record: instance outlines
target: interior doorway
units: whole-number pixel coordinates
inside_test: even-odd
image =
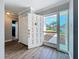
[[[12,36],[15,37],[16,37],[16,21],[13,20],[12,23]]]
[[[12,39],[14,40],[18,40],[18,21],[14,20],[12,20]]]

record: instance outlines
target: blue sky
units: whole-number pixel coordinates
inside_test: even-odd
[[[45,24],[49,24],[48,25],[53,22],[57,22],[57,20],[56,16],[54,17],[46,17],[45,20]],[[60,17],[60,26],[64,25],[65,23],[65,19],[67,18],[63,15],[61,16]]]
[[[53,22],[56,22],[57,20],[57,18],[55,17],[46,17],[45,20],[46,24],[48,24],[48,25]]]

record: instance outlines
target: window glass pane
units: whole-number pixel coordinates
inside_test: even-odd
[[[49,16],[45,17],[45,23],[46,29],[45,27],[46,31],[51,32],[56,32],[57,30],[57,15],[51,15],[53,16]]]
[[[64,10],[66,11],[61,11],[60,14],[60,35],[59,33],[60,37],[59,43],[60,49],[61,50],[67,51],[68,49],[68,10]]]

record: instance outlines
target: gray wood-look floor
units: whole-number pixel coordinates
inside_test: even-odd
[[[69,56],[66,54],[59,52],[52,48],[45,46],[43,46],[31,49],[27,50],[29,49],[25,48],[27,47],[17,42],[13,41],[13,42],[6,43],[5,48],[6,55],[5,56],[6,59],[69,59]]]

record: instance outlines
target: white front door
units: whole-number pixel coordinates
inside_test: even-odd
[[[43,17],[35,14],[28,14],[28,35],[29,33],[28,38],[28,48],[32,48],[40,46],[43,44],[43,24],[42,26],[43,22]]]

